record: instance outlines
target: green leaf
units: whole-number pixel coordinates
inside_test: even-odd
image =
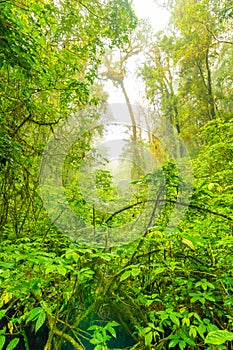
[[[182,325],[187,325],[189,328],[190,324],[190,319],[188,317],[184,317],[182,320]]]
[[[145,345],[148,346],[150,345],[152,341],[153,334],[154,333],[150,332],[146,334],[145,339]]]
[[[141,270],[139,269],[141,268],[133,268],[131,271],[133,277],[135,277],[139,275]]]
[[[95,346],[94,350],[102,350],[103,349],[102,345],[99,344]]]
[[[41,327],[44,323],[46,319],[46,314],[44,311],[40,313],[36,323],[35,330],[36,333]]]
[[[199,301],[200,296],[198,295],[196,295],[192,297],[190,301],[192,303],[196,303],[194,302]]]
[[[196,338],[197,334],[197,331],[195,326],[191,326],[189,330],[189,333],[190,337]]]
[[[6,309],[4,310],[0,310],[0,320],[4,317],[7,310]]]
[[[0,350],[2,350],[5,343],[5,339],[6,341],[5,336],[0,336]]]
[[[211,324],[207,325],[207,331],[208,333],[218,331],[218,327],[214,324],[210,323]]]
[[[172,339],[169,343],[169,348],[175,347],[179,342],[179,339],[175,338],[176,339]]]
[[[32,290],[34,294],[40,297],[42,297],[42,291],[41,290],[37,284],[35,284],[32,286]]]
[[[54,273],[56,270],[56,265],[50,265],[46,267],[45,274],[47,274],[51,272]]]
[[[11,340],[6,349],[7,350],[11,350],[15,349],[17,345],[19,342],[19,338],[15,338]]]
[[[205,294],[205,299],[211,301],[215,302],[215,298],[212,296],[208,294]]]
[[[165,267],[158,267],[160,268],[156,268],[154,272],[155,275],[162,273],[166,270]]]
[[[114,328],[110,326],[109,327],[108,325],[107,330],[115,339],[116,337],[116,332]]]
[[[91,325],[93,326],[88,327],[88,330],[94,330],[95,331],[100,329],[100,327],[96,325]]]
[[[41,307],[36,307],[38,308],[35,308],[31,310],[30,311],[29,313],[30,315],[27,320],[29,323],[29,321],[33,321],[37,319],[38,318],[40,313],[44,311],[43,310]]]
[[[204,334],[206,331],[206,327],[202,322],[197,328],[197,330],[202,339],[204,339]]]
[[[179,343],[179,348],[182,350],[184,350],[186,346],[186,341],[185,340],[181,340]]]
[[[168,315],[166,311],[159,311],[156,313],[160,315],[161,322],[162,321],[163,321],[167,319],[168,319],[169,316]]]
[[[58,273],[64,276],[65,276],[67,271],[63,266],[59,265],[58,264],[57,269]]]
[[[111,321],[113,322],[108,322],[107,326],[110,326],[115,327],[119,326],[119,323],[115,321]]]
[[[90,343],[95,345],[96,344],[100,344],[103,342],[101,340],[94,338],[89,340]]]
[[[176,316],[171,313],[170,316],[170,320],[171,318],[172,322],[178,326],[180,325],[180,321],[179,320]]]
[[[214,289],[215,289],[215,286],[211,283],[207,281],[206,284],[207,284],[209,288]]]
[[[131,270],[127,270],[121,275],[120,279],[120,283],[121,282],[127,279],[131,274]]]
[[[205,343],[216,345],[220,345],[225,343],[227,341],[232,341],[233,339],[233,333],[225,330],[216,330],[218,331],[213,331],[208,333],[207,337],[205,339]]]
[[[24,329],[22,332],[23,340],[24,338],[24,343],[26,350],[30,350],[29,344],[26,332],[25,331]]]

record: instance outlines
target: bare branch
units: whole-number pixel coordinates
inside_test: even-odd
[[[198,210],[206,212],[223,218],[230,221],[233,221],[233,218],[232,218],[227,215],[220,213],[218,213],[207,208],[200,207],[200,206],[187,203],[183,202],[178,202],[174,200],[158,199],[154,199],[156,200],[146,200],[140,201],[136,203],[132,204],[120,209],[109,216],[105,222],[106,223],[107,223],[113,219],[116,215],[127,210],[137,206],[143,204],[151,202],[158,202],[176,204],[180,206],[183,206]]]

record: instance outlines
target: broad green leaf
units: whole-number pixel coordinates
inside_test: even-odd
[[[184,317],[182,320],[182,325],[187,325],[189,328],[190,324],[190,319],[188,317]]]
[[[64,276],[65,276],[67,271],[63,266],[59,265],[58,264],[57,269],[58,273]]]
[[[165,267],[159,267],[155,269],[153,273],[156,275],[162,273],[166,270]]]
[[[103,349],[102,345],[99,344],[95,346],[94,350],[103,350]]]
[[[215,289],[215,286],[211,283],[207,281],[206,284],[207,284],[209,288],[214,289]]]
[[[139,275],[141,270],[139,269],[141,268],[133,268],[131,271],[132,276],[135,277]]]
[[[36,322],[35,331],[36,332],[39,330],[44,323],[46,319],[46,314],[44,311],[40,313],[38,318]]]
[[[66,252],[65,257],[68,259],[72,259],[76,262],[78,262],[80,258],[80,255],[79,255],[75,252],[72,250],[70,250]]]
[[[179,348],[182,350],[184,350],[186,346],[186,341],[185,340],[181,340],[180,342],[179,340]]]
[[[127,270],[121,275],[120,279],[120,283],[121,282],[127,279],[131,274],[131,270]]]
[[[197,328],[197,332],[198,332],[202,339],[204,339],[204,334],[206,331],[206,327],[202,322]]]
[[[114,328],[110,326],[109,326],[106,328],[109,333],[115,338],[116,338],[116,332]]]
[[[1,310],[0,311],[0,320],[6,315],[4,314],[8,311],[5,309]]]
[[[90,343],[96,345],[97,344],[101,344],[102,342],[103,341],[96,338],[93,338],[89,340]]]
[[[23,340],[24,338],[24,343],[26,350],[30,350],[28,339],[27,335],[24,329],[22,332]]]
[[[210,323],[207,327],[208,334],[209,332],[213,332],[218,331],[218,327],[214,324]]]
[[[0,336],[0,350],[2,350],[5,343],[5,339],[6,341],[5,336]]]
[[[56,265],[50,264],[52,265],[48,265],[45,270],[45,274],[49,274],[51,271],[53,273],[57,270]]]
[[[201,282],[197,282],[195,285],[196,287],[200,286],[206,291],[208,286],[207,285],[206,281],[199,281]]]
[[[197,330],[195,326],[191,326],[189,330],[189,334],[191,337],[196,338],[197,334]]]
[[[38,308],[35,308],[31,310],[30,309],[29,315],[30,315],[27,320],[28,321],[33,321],[38,318],[40,313],[44,311],[43,310],[41,307],[36,307]]]
[[[35,284],[32,286],[32,290],[34,294],[40,297],[42,297],[42,292],[38,285],[39,284]]]
[[[216,345],[220,345],[225,343],[227,341],[232,341],[233,339],[233,332],[231,332],[224,330],[216,330],[218,331],[213,331],[208,333],[207,337],[205,339],[205,343]]]
[[[162,321],[166,320],[167,318],[168,320],[168,316],[169,317],[167,312],[165,311],[160,311],[156,313],[159,314]]]
[[[119,323],[115,321],[111,321],[113,322],[108,322],[107,326],[109,326],[109,325],[113,327],[115,327],[119,326]]]
[[[172,322],[178,326],[180,325],[180,321],[179,320],[175,315],[171,313],[170,316],[170,320],[171,318]]]
[[[172,339],[169,343],[169,348],[175,347],[179,342],[179,339],[175,338],[176,339]]]
[[[15,349],[17,345],[19,342],[19,338],[15,338],[11,340],[6,349],[7,350],[11,350]]]
[[[150,332],[146,334],[145,339],[145,345],[148,346],[151,344],[153,336],[153,334],[150,330]]]
[[[205,294],[205,299],[209,300],[210,301],[215,302],[215,298],[211,295],[207,294]]]

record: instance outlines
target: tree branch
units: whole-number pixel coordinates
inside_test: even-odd
[[[233,42],[231,41],[218,39],[216,35],[212,32],[206,24],[201,21],[200,21],[195,18],[193,18],[194,22],[196,22],[202,24],[211,35],[214,39],[215,40],[219,43],[223,43],[233,45]]]
[[[34,123],[35,124],[42,126],[49,126],[51,127],[53,125],[57,125],[59,122],[59,120],[52,122],[47,122],[49,123],[44,122],[40,122],[33,119],[31,119],[32,115],[31,112],[19,125],[14,131],[13,134],[14,137],[16,135],[20,128],[22,128],[24,124],[28,121],[30,121]]]
[[[229,216],[224,214],[218,213],[207,208],[204,208],[197,205],[190,204],[183,202],[178,202],[174,200],[158,199],[154,199],[156,200],[145,200],[132,204],[120,209],[109,216],[105,222],[106,223],[107,223],[113,219],[116,215],[127,210],[137,206],[143,204],[151,202],[158,202],[176,204],[182,206],[188,207],[194,209],[206,212],[223,218],[230,221],[233,221],[233,218],[229,217]]]

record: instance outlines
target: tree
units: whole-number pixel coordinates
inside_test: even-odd
[[[219,84],[216,84],[216,75],[219,79],[220,54],[223,49],[223,45],[228,47],[228,55],[231,50],[230,32],[225,32],[229,24],[221,17],[224,10],[218,4],[207,1],[200,2],[190,1],[173,1],[168,3],[172,10],[172,14],[170,24],[168,30],[157,35],[156,43],[152,47],[142,74],[147,86],[147,95],[151,102],[159,101],[159,107],[162,111],[165,117],[176,127],[177,131],[190,146],[194,146],[195,142],[192,136],[198,134],[200,127],[204,125],[207,121],[214,119],[222,114],[219,96],[223,100],[222,94],[219,90]],[[231,20],[229,16],[227,21]]]
[[[81,113],[85,106],[89,107],[88,121],[83,119],[83,139],[79,144],[82,149],[79,154],[79,161],[88,148],[91,137],[89,128],[91,120],[96,119],[105,98],[103,94],[94,94],[91,90],[96,77],[99,60],[105,45],[122,46],[127,40],[137,21],[128,1],[74,1],[70,0],[50,1],[8,1],[0,1],[0,100],[1,104],[0,117],[0,211],[1,247],[5,247],[1,253],[1,272],[4,271],[0,278],[4,280],[4,288],[1,284],[1,323],[0,348],[9,344],[8,348],[29,347],[30,341],[28,333],[33,333],[32,327],[27,328],[26,323],[34,322],[34,329],[36,333],[45,322],[49,330],[44,346],[46,350],[62,347],[63,338],[77,349],[81,348],[80,342],[69,335],[70,327],[65,329],[57,319],[60,307],[58,299],[67,292],[75,293],[76,277],[71,277],[72,282],[67,282],[64,290],[52,300],[50,294],[56,283],[54,278],[47,278],[51,272],[43,270],[44,277],[42,277],[39,260],[32,262],[29,257],[31,253],[35,256],[46,256],[47,245],[49,257],[53,255],[50,243],[55,244],[57,231],[47,216],[39,194],[38,181],[41,156],[50,134],[67,119]],[[21,247],[26,253],[24,262],[16,259],[12,270],[8,270],[7,263],[12,255],[8,249],[11,243],[16,244],[22,253]],[[54,244],[54,258],[61,255],[61,250]],[[16,323],[7,323],[13,312],[17,319]],[[63,280],[65,271],[63,261],[59,269]],[[65,240],[68,248],[70,241],[64,237]],[[28,239],[30,241],[28,245],[22,242]],[[41,282],[41,291],[36,287]],[[16,292],[20,284],[20,293]],[[34,335],[34,347],[37,341]],[[67,307],[66,316],[70,313]],[[24,287],[21,281],[25,281]]]
[[[30,191],[31,181],[33,189],[32,197],[36,194],[37,182],[36,174],[40,156],[49,133],[53,131],[55,127],[89,102],[89,89],[96,76],[100,53],[107,42],[114,45],[122,45],[136,24],[136,20],[130,7],[126,1],[118,2],[112,1],[104,5],[94,2],[61,1],[56,4],[52,2],[42,2],[38,4],[33,1],[25,3],[16,3],[9,0],[0,4],[2,10],[0,19],[2,48],[1,53],[1,115],[0,124],[6,141],[2,141],[1,157],[3,177],[3,188],[2,197],[4,212],[2,219],[5,226],[8,217],[10,223],[14,214],[17,222],[24,223],[29,214],[28,209],[33,203],[25,197],[24,193]],[[24,198],[22,208],[13,208],[16,202],[21,201],[19,197]],[[15,169],[22,173],[19,177],[15,175]],[[31,163],[31,173],[25,168]],[[10,145],[9,149],[6,153],[6,142]],[[37,210],[41,211],[41,204]]]
[[[146,93],[147,97],[153,106],[155,111],[161,112],[163,117],[168,120],[175,129],[179,135],[181,131],[181,125],[178,107],[177,84],[177,69],[173,54],[174,46],[174,39],[160,32],[157,36],[157,42],[152,45],[148,54],[146,62],[141,72],[142,77],[146,83]]]
[[[116,88],[120,88],[123,94],[128,110],[132,128],[132,141],[129,146],[128,155],[130,154],[133,156],[132,179],[139,178],[143,173],[143,156],[140,152],[137,142],[143,142],[140,138],[140,128],[137,122],[135,109],[130,100],[125,84],[126,76],[127,78],[129,61],[133,59],[146,51],[152,32],[151,26],[145,21],[141,20],[138,24],[136,29],[130,37],[128,42],[119,49],[117,47],[107,51],[103,59],[102,66],[102,70],[100,73],[103,80],[110,80]],[[136,165],[139,160],[140,166]]]
[[[150,26],[147,22],[143,21],[139,21],[137,28],[132,34],[128,41],[121,49],[109,50],[105,55],[103,61],[104,71],[100,72],[103,79],[111,80],[115,87],[120,87],[124,96],[131,120],[133,136],[132,137],[133,142],[137,142],[137,127],[135,115],[128,94],[125,87],[125,79],[127,75],[127,66],[130,59],[138,55],[146,50],[149,40],[152,31]]]

